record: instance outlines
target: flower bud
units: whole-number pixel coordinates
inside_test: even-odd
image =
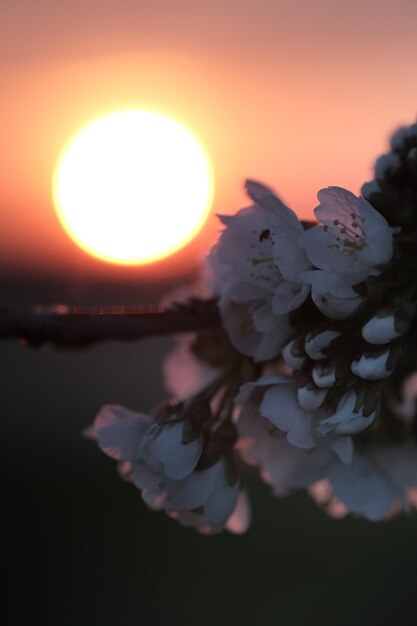
[[[327,394],[327,390],[319,388],[313,382],[309,382],[303,386],[298,388],[297,392],[297,396],[298,402],[301,407],[307,411],[311,411],[317,409],[322,405]]]
[[[359,360],[352,361],[351,369],[354,374],[359,377],[366,380],[379,380],[384,379],[390,376],[393,370],[394,369],[388,369],[387,364],[388,358],[390,353],[390,349],[388,349],[378,355],[367,355],[363,354]]]
[[[320,421],[317,427],[317,434],[323,435],[333,432],[338,435],[344,436],[357,434],[367,428],[374,421],[379,404],[380,399],[378,385],[371,384],[350,390],[344,393],[340,399],[335,414],[325,419]]]
[[[362,336],[368,343],[378,345],[388,343],[404,334],[409,329],[409,322],[401,313],[399,309],[394,309],[391,307],[386,309],[382,309],[363,326],[362,331]]]
[[[380,156],[377,160],[374,167],[375,175],[377,179],[384,179],[387,174],[396,172],[401,167],[401,163],[400,159],[396,153],[389,153]]]
[[[362,196],[369,200],[369,198],[373,195],[377,194],[381,194],[382,192],[380,184],[376,180],[372,180],[363,184],[361,188],[361,192]]]
[[[325,365],[319,364],[313,369],[312,374],[313,380],[317,387],[322,388],[328,388],[333,386],[336,382],[336,369],[334,365],[325,363]]]
[[[392,150],[398,151],[403,150],[406,146],[409,139],[412,134],[411,128],[407,126],[401,126],[393,133],[390,139],[390,143]]]
[[[371,425],[375,418],[375,413],[373,413],[369,416],[365,416],[360,412],[357,414],[353,413],[347,418],[342,420],[336,427],[334,431],[337,435],[344,436],[351,436],[363,431]]]
[[[303,346],[304,337],[297,337],[287,344],[282,350],[282,357],[285,363],[290,367],[296,370],[300,370],[305,360],[306,356]]]
[[[306,335],[304,347],[306,352],[311,359],[318,360],[324,359],[327,355],[323,353],[323,350],[328,347],[333,340],[337,337],[341,335],[341,333],[333,330],[325,330],[318,333],[311,332]]]

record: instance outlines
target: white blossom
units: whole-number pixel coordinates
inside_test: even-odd
[[[295,382],[288,376],[276,374],[263,376],[258,381],[244,385],[236,398],[237,403],[251,401],[255,404],[258,397],[258,410],[260,415],[268,419],[277,429],[286,434],[288,442],[296,447],[309,448],[314,447],[313,430],[313,416],[301,407],[297,399],[297,387]]]
[[[240,434],[238,449],[245,462],[259,466],[262,478],[272,486],[276,495],[285,495],[296,489],[307,487],[316,501],[326,508],[327,513],[339,518],[350,512],[374,521],[391,517],[403,509],[417,508],[417,447],[413,444],[407,443],[391,446],[369,446],[353,452],[351,437],[323,437],[311,451],[292,446],[280,431],[271,431],[267,420],[254,412],[254,407],[245,402],[237,423]]]
[[[169,512],[177,515],[180,521],[188,515],[197,509],[201,509],[205,523],[210,527],[212,532],[217,532],[223,529],[236,507],[240,489],[240,482],[235,475],[231,481],[228,462],[225,458],[221,459],[207,468],[192,472],[184,480],[172,482],[164,487],[166,499],[164,505]]]
[[[334,464],[329,469],[329,479],[333,494],[352,512],[363,516],[373,521],[391,517],[402,510],[417,506],[417,450],[414,444],[405,443],[400,445],[386,446],[372,446],[355,453],[352,463],[348,468],[341,464]]]
[[[260,389],[253,388],[253,392],[248,401],[242,403],[237,424],[239,432],[238,451],[247,464],[259,466],[263,481],[271,485],[276,495],[284,495],[296,489],[307,487],[317,481],[327,477],[329,467],[334,463],[350,464],[352,459],[353,451],[352,441],[350,437],[339,437],[329,436],[318,439],[313,449],[305,449],[294,446],[289,443],[284,433],[277,429],[273,428],[268,420],[260,415],[258,408]]]
[[[371,276],[378,276],[380,272],[379,266],[389,262],[393,253],[393,230],[382,215],[373,208],[364,198],[358,197],[346,190],[338,187],[330,187],[319,191],[318,196],[320,204],[315,210],[315,215],[321,224],[303,232],[299,239],[312,263],[318,270],[304,272],[302,276],[312,287],[312,297],[315,303],[325,314],[334,319],[342,319],[352,314],[361,303],[362,298],[351,288]]]
[[[371,520],[387,519],[399,511],[417,507],[417,448],[415,441],[417,382],[411,337],[408,348],[405,336],[417,315],[413,285],[413,227],[410,199],[400,194],[400,177],[392,175],[398,170],[409,176],[417,154],[417,124],[411,129],[400,129],[392,140],[393,153],[380,157],[375,166],[376,179],[362,188],[381,210],[381,214],[365,199],[337,186],[318,191],[317,225],[305,224],[265,185],[248,179],[244,185],[252,204],[232,216],[219,216],[224,227],[207,260],[206,296],[211,297],[208,327],[182,337],[175,351],[165,360],[166,385],[176,399],[161,405],[151,416],[116,405],[104,406],[87,433],[106,454],[117,461],[120,475],[139,489],[146,505],[208,535],[226,529],[239,534],[250,524],[250,505],[239,474],[238,454],[245,463],[257,466],[263,478],[279,496],[304,487],[329,514],[339,518],[351,512]],[[405,229],[394,243],[394,237],[401,229],[391,227],[384,214]],[[392,381],[386,380],[395,371]]]
[[[295,308],[304,301],[309,292],[309,288],[300,277],[301,273],[307,269],[310,265],[308,257],[298,241],[299,237],[304,230],[296,214],[282,203],[272,190],[258,182],[247,180],[245,186],[250,198],[258,205],[269,211],[271,215],[271,236],[273,243],[272,251],[274,260],[282,275],[289,283],[293,283],[293,290],[298,284],[298,293],[297,300],[291,308]]]
[[[124,407],[117,405],[104,405],[96,417],[90,431],[92,438],[97,440],[97,444],[103,452],[112,458],[119,461],[130,461],[134,458],[139,447],[147,431],[153,423],[152,419],[148,414],[134,412]]]
[[[235,216],[223,219],[225,227],[207,259],[212,275],[212,287],[219,296],[219,305],[224,325],[234,346],[241,352],[260,361],[268,360],[276,356],[291,335],[288,313],[300,306],[308,296],[309,287],[300,274],[311,266],[303,248],[297,242],[303,228],[294,212],[285,206],[270,189],[258,183],[247,181],[246,186],[249,195],[255,204],[238,212]]]
[[[216,444],[208,458],[203,445],[203,438],[190,418],[176,420],[172,416],[167,423],[154,422],[151,417],[141,413],[135,413],[122,407],[110,405],[102,408],[94,423],[93,432],[100,448],[111,457],[123,462],[123,472],[141,491],[144,500],[151,509],[165,509],[167,513],[185,523],[190,523],[205,532],[218,532],[224,528],[236,509],[240,488],[240,482],[231,453],[216,452]]]
[[[350,285],[346,283],[346,278],[339,275],[329,270],[311,270],[302,273],[303,279],[311,285],[311,297],[316,306],[328,317],[335,320],[344,319],[348,317],[354,313],[364,301],[363,297],[357,294],[355,290]]]

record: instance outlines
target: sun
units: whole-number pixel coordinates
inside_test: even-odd
[[[95,120],[77,132],[64,148],[56,166],[53,179],[53,198],[58,217],[64,229],[74,242],[88,253],[105,261],[127,265],[144,264],[167,257],[187,244],[201,229],[209,214],[214,193],[214,179],[210,160],[203,146],[189,130],[172,119],[157,113],[141,110],[127,110],[113,113]]]

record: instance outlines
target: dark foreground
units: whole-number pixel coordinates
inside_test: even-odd
[[[115,626],[175,624],[181,626],[225,626],[232,623],[241,626],[364,626],[370,624],[415,625],[415,592],[417,577],[417,515],[377,524],[351,519],[337,521],[327,518],[303,493],[286,499],[273,498],[255,476],[249,476],[254,513],[253,525],[245,536],[203,537],[144,507],[136,489],[118,479],[114,463],[79,435],[105,402],[121,403],[136,409],[148,409],[162,398],[160,364],[171,343],[169,339],[150,339],[140,343],[110,344],[67,353],[49,350],[31,351],[9,342],[0,346],[1,411],[1,442],[4,558],[9,585],[5,623],[12,626],[30,623],[59,626]],[[129,285],[114,287],[96,284],[82,286],[4,281],[0,291],[1,305],[21,305],[31,303],[107,304],[156,302],[157,290]]]

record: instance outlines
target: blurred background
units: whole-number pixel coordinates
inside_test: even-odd
[[[218,229],[214,213],[232,213],[246,203],[241,184],[247,175],[270,184],[301,217],[309,217],[316,203],[315,192],[325,185],[341,185],[358,193],[362,182],[371,178],[373,159],[385,150],[392,129],[415,121],[417,106],[417,5],[410,0],[383,3],[372,0],[254,1],[153,0],[152,4],[134,0],[75,1],[59,4],[50,0],[0,1],[0,144],[0,307],[28,307],[37,304],[152,304],[192,280]],[[6,624],[25,624],[27,610],[33,623],[76,626],[172,623],[193,626],[236,624],[287,625],[415,624],[414,600],[417,571],[416,517],[412,516],[377,524],[354,520],[331,521],[303,493],[284,499],[272,498],[253,473],[248,475],[254,512],[253,526],[245,536],[202,537],[145,508],[134,488],[118,479],[114,464],[80,435],[103,404],[112,402],[147,411],[164,396],[161,365],[173,341],[152,339],[139,343],[102,345],[82,351],[30,351],[10,342],[0,346],[3,408],[0,439],[3,481],[5,558],[11,590]],[[65,142],[81,125],[101,115],[126,108],[143,108],[161,112],[187,125],[199,136],[212,160],[216,186],[211,218],[192,242],[173,256],[149,265],[128,267],[101,262],[79,249],[62,230],[52,206],[51,181],[56,161]]]

